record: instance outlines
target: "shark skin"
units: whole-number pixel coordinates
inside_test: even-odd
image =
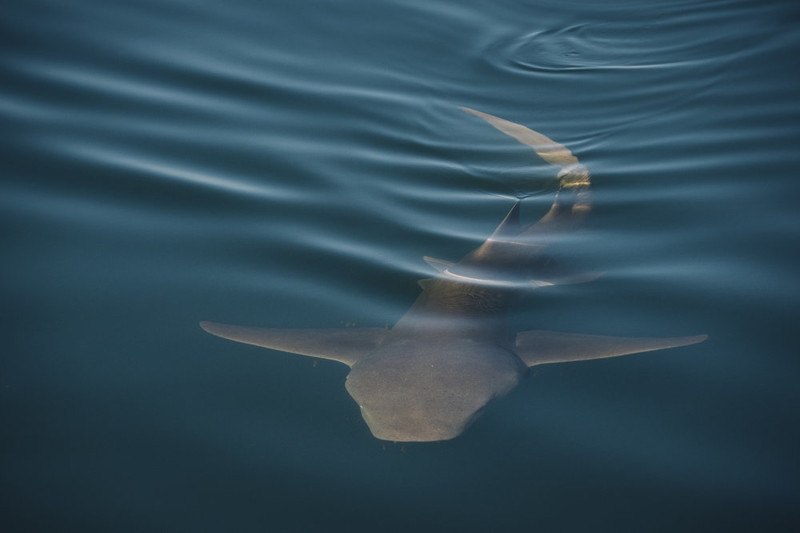
[[[270,329],[201,322],[203,330],[226,339],[276,350],[337,361],[351,367],[344,386],[358,405],[371,433],[379,439],[398,442],[444,441],[458,436],[477,419],[488,405],[514,388],[534,365],[597,359],[690,345],[704,341],[707,335],[665,338],[627,338],[540,331],[510,331],[506,317],[522,291],[564,283],[579,283],[592,280],[596,274],[553,276],[547,267],[547,245],[553,237],[576,228],[591,209],[589,172],[566,147],[526,127],[468,108],[461,108],[529,147],[548,163],[558,167],[558,189],[550,210],[537,222],[524,226],[519,221],[520,201],[516,202],[500,225],[484,243],[457,262],[424,258],[437,272],[434,278],[421,281],[422,292],[409,310],[391,329],[379,328],[313,329]]]

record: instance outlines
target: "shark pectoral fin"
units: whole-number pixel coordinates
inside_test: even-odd
[[[529,366],[552,363],[578,361],[606,358],[695,344],[706,340],[707,335],[684,337],[658,338],[612,337],[548,331],[527,331],[518,333],[516,340],[516,351],[520,358]]]
[[[427,290],[435,280],[432,278],[424,278],[426,279],[421,279],[417,282],[420,288],[424,289],[422,290]]]
[[[277,329],[237,326],[204,321],[199,324],[207,332],[222,338],[275,350],[337,361],[351,366],[361,357],[377,348],[383,340],[388,330],[381,328],[308,329]]]

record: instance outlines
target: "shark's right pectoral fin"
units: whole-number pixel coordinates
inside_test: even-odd
[[[207,332],[226,339],[280,351],[333,360],[352,366],[358,359],[377,348],[382,342],[388,330],[381,328],[308,329],[278,329],[238,326],[204,321],[199,324]]]
[[[690,345],[704,341],[708,335],[701,335],[686,337],[657,338],[613,337],[544,331],[527,331],[518,333],[516,340],[516,352],[528,366],[552,363],[578,361],[613,357],[663,349]]]

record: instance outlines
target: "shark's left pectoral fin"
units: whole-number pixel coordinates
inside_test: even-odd
[[[204,321],[199,324],[207,332],[226,339],[280,351],[337,361],[352,366],[358,359],[377,348],[382,342],[388,330],[381,328],[308,329],[273,329],[230,325]]]
[[[578,361],[613,357],[689,345],[705,341],[708,335],[701,335],[685,337],[658,338],[612,337],[547,331],[527,331],[518,333],[516,340],[516,352],[528,366],[551,363]]]

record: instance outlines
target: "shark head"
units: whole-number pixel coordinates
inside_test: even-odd
[[[354,365],[346,381],[347,390],[360,407],[362,415],[374,436],[383,440],[402,442],[438,441],[451,439],[459,435],[477,419],[487,405],[513,388],[528,369],[513,353],[495,344],[485,343],[470,339],[432,339],[423,337],[406,339],[388,344]]]

